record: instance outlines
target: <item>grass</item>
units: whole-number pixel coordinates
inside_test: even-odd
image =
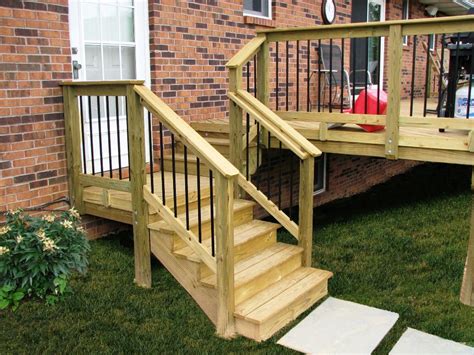
[[[330,292],[332,296],[400,313],[400,318],[392,330],[376,350],[376,354],[387,354],[407,326],[474,346],[474,309],[463,305],[458,301],[468,236],[471,197],[469,190],[470,168],[432,164],[421,166],[408,173],[357,197],[336,202],[315,210],[314,266],[333,271],[335,275],[330,282]],[[73,281],[74,294],[58,305],[51,307],[32,301],[26,302],[15,312],[0,313],[0,353],[184,353],[292,353],[274,343],[288,328],[268,341],[260,344],[240,337],[231,341],[219,339],[214,334],[214,328],[200,309],[166,270],[156,261],[153,266],[153,289],[139,289],[132,284],[133,266],[133,252],[128,234],[122,235],[91,242],[90,270],[86,277],[76,277]],[[289,240],[288,234],[282,232],[279,239]]]

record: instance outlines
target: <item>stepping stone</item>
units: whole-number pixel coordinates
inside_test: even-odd
[[[444,339],[439,337],[410,328],[409,327],[395,345],[389,354],[392,355],[426,354],[469,355],[474,355],[474,348],[449,340]]]
[[[396,322],[399,316],[395,313],[359,304],[330,297],[314,310],[303,320],[277,342],[281,345],[304,353],[319,354],[370,354],[376,347]]]

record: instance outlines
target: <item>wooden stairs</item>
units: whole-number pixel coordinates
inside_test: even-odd
[[[247,200],[234,200],[234,259],[235,329],[238,334],[259,341],[266,340],[327,294],[328,279],[332,276],[331,272],[303,266],[301,258],[302,248],[293,245],[277,242],[277,231],[281,225],[252,218],[255,203]],[[171,226],[162,220],[148,225],[150,231],[151,251],[196,301],[213,323],[217,322],[217,306],[216,275],[205,265],[197,254],[176,234]],[[210,231],[211,221],[209,199],[205,199],[201,209],[203,246],[212,254]],[[192,209],[189,214],[190,228],[196,235],[198,226],[197,209]],[[186,216],[182,212],[178,217],[184,222]]]

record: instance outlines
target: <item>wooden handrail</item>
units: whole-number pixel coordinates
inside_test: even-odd
[[[321,151],[312,144],[303,136],[287,123],[283,120],[270,109],[244,90],[240,90],[236,93],[229,93],[229,97],[235,102],[241,105],[242,108],[247,111],[263,125],[267,129],[276,136],[289,148],[302,159],[304,159],[308,156],[316,157],[322,154]]]
[[[239,171],[220,153],[188,124],[148,88],[144,86],[135,85],[134,90],[140,97],[144,106],[153,114],[159,117],[166,126],[180,140],[197,156],[210,168],[226,177],[232,177],[238,175]]]
[[[440,17],[425,19],[391,20],[392,21],[339,24],[324,26],[317,26],[293,28],[282,28],[258,30],[256,34],[265,34],[270,42],[275,41],[292,40],[336,38],[348,38],[365,37],[388,36],[390,26],[398,25],[402,27],[402,35],[419,35],[436,33],[446,33],[469,32],[474,31],[474,25],[473,23],[474,15],[465,15],[461,16]]]
[[[249,42],[233,57],[227,62],[226,67],[229,68],[236,68],[245,64],[257,53],[261,46],[266,40],[266,35],[261,35],[256,37],[255,37]]]

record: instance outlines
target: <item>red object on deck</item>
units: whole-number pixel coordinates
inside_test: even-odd
[[[351,112],[351,113],[368,114],[376,114],[383,115],[386,113],[387,103],[387,94],[383,90],[377,91],[377,89],[367,89],[367,93],[365,89],[360,91],[359,95]],[[376,125],[358,124],[362,129],[367,132],[373,132],[383,130],[385,126],[381,125]],[[367,96],[367,112],[365,101]],[[379,103],[379,108],[377,111],[377,100]]]

